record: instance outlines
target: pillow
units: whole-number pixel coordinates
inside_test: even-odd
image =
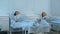
[[[54,21],[60,21],[60,17],[53,16],[49,17]]]

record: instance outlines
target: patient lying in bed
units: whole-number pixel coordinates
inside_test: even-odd
[[[23,30],[25,29],[29,29],[27,28],[30,27],[33,25],[34,21],[35,20],[32,20],[25,15],[22,14],[18,11],[17,10],[14,14],[14,19],[11,23],[11,27],[14,28],[23,28]]]
[[[22,20],[22,16],[19,11],[15,11],[13,19],[11,20],[11,27],[13,27],[13,28],[16,27],[18,24],[21,23]],[[14,20],[13,20],[14,19]]]
[[[51,16],[47,16],[46,12],[42,12],[42,19],[47,20],[45,21],[49,21],[48,22],[53,20],[53,19],[49,17]]]
[[[48,22],[55,21],[60,21],[60,18],[55,16],[51,16],[47,15],[47,13],[46,12],[42,12],[42,18]]]
[[[37,21],[30,29],[30,33],[36,33],[34,34],[42,33],[46,33],[50,32],[51,27],[49,23],[45,20],[42,20],[38,23]]]
[[[36,23],[35,21],[35,23],[31,28],[32,31],[30,31],[37,34],[42,32],[43,34],[45,32],[46,33],[50,32],[51,27],[49,23],[45,20],[45,18],[40,18],[42,19],[38,19]],[[43,13],[43,16],[42,17],[46,16],[47,15]]]
[[[14,14],[14,20],[17,22],[15,23],[23,21],[25,17],[26,16],[22,15],[19,11],[16,11]]]

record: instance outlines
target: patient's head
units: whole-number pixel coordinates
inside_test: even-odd
[[[21,13],[19,11],[15,11],[14,16],[18,15],[19,14]]]
[[[46,12],[42,12],[42,17],[43,17],[47,15]]]

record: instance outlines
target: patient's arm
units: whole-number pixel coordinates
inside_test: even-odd
[[[43,19],[49,22],[53,20],[50,18],[45,18]]]
[[[40,23],[41,21],[41,19],[37,19],[37,22]]]
[[[17,23],[19,21],[15,15],[14,18]]]

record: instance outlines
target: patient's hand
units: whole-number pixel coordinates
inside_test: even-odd
[[[46,19],[45,17],[44,19]]]
[[[18,20],[15,21],[18,22]]]
[[[19,21],[16,16],[14,18],[17,23]]]
[[[37,19],[37,22],[40,23],[41,19]]]

